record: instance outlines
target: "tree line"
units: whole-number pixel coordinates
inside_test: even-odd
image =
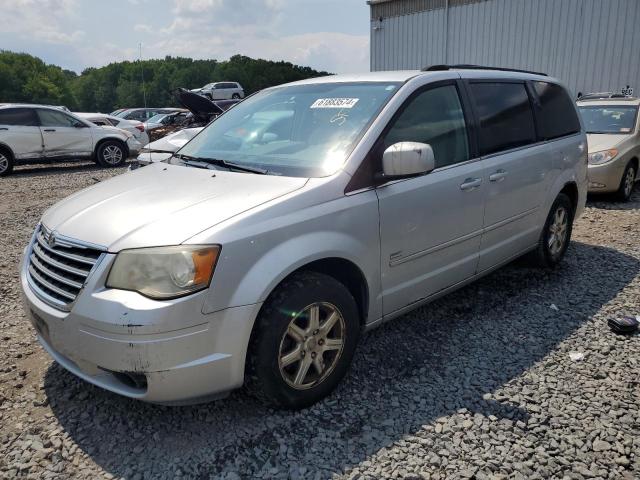
[[[324,72],[282,61],[276,62],[236,55],[226,61],[204,60],[168,56],[163,59],[115,62],[101,68],[87,68],[79,74],[55,65],[47,64],[39,58],[23,53],[0,50],[0,103],[18,102],[63,105],[74,111],[109,112],[119,108],[144,106],[146,96],[146,105],[156,107],[177,106],[171,91],[178,87],[197,88],[214,81],[238,81],[243,87],[247,95],[267,87],[284,83],[329,74]]]

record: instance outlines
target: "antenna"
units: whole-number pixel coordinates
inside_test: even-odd
[[[142,44],[140,41],[139,46],[139,58],[141,69],[142,89],[143,93],[143,97],[144,107],[147,108],[146,95],[144,76],[144,72],[142,60]]]

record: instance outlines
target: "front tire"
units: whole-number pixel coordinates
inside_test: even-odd
[[[358,308],[353,297],[343,284],[329,276],[314,272],[301,272],[282,283],[266,302],[258,318],[250,343],[246,368],[246,386],[249,392],[265,403],[279,408],[300,409],[312,405],[331,393],[346,373],[352,360],[358,342],[360,331]]]
[[[126,148],[123,143],[116,140],[109,140],[100,144],[96,152],[96,157],[99,164],[104,167],[114,168],[123,165],[126,160],[127,155],[126,152]]]
[[[629,201],[634,189],[637,172],[634,165],[630,163],[626,167],[623,175],[621,181],[618,191],[616,192],[616,196],[619,201],[625,202]]]
[[[13,157],[12,157],[11,153],[4,149],[0,149],[0,177],[8,175],[12,173],[14,165]]]
[[[539,239],[538,245],[532,256],[535,264],[540,267],[545,268],[554,268],[562,261],[570,242],[572,231],[572,227],[575,210],[571,201],[566,194],[560,193],[554,202],[548,215]]]

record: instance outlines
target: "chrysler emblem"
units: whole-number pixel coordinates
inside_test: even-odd
[[[43,237],[44,235],[44,239],[48,246],[52,248],[56,246],[56,233],[54,232],[45,231]]]

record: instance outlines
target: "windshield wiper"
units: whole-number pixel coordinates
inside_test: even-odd
[[[181,154],[176,154],[175,157],[185,161],[186,164],[202,168],[205,168],[203,164],[223,167],[236,170],[259,174],[268,174],[269,170],[258,167],[249,166],[243,164],[239,164],[220,159],[203,157],[197,157]]]

